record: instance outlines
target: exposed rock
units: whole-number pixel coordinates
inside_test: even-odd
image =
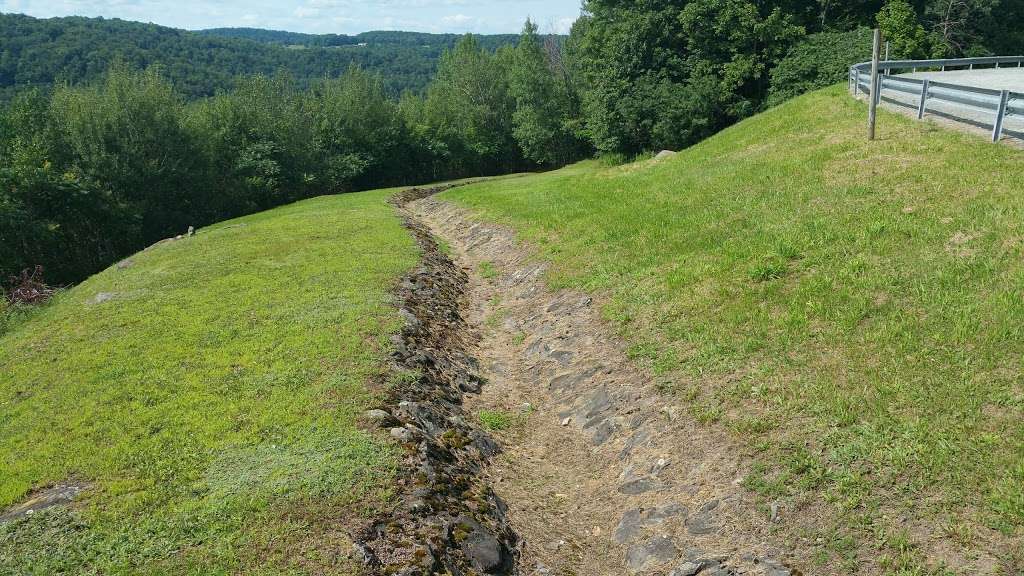
[[[613,541],[619,544],[624,544],[631,541],[641,534],[644,528],[657,525],[672,517],[684,516],[688,513],[686,507],[676,504],[669,504],[664,506],[647,510],[637,509],[627,511],[619,523],[613,535]]]
[[[669,572],[669,576],[695,576],[703,567],[703,562],[698,562],[688,561]]]
[[[632,480],[625,483],[618,488],[618,492],[629,495],[636,495],[641,494],[662,488],[664,486],[654,478],[646,477],[636,479]]]
[[[407,428],[401,427],[395,427],[390,429],[390,434],[392,437],[400,442],[410,442],[412,439],[412,434]]]
[[[466,352],[466,324],[459,310],[467,279],[465,271],[455,265],[438,247],[427,230],[405,211],[406,224],[421,247],[423,261],[396,288],[405,324],[394,344],[392,360],[396,370],[418,374],[417,379],[397,379],[382,409],[365,413],[369,421],[390,427],[389,434],[405,446],[397,482],[396,505],[352,534],[352,540],[367,552],[361,556],[369,572],[413,576],[443,573],[504,575],[514,573],[517,557],[516,536],[506,519],[507,507],[486,484],[482,475],[486,461],[499,452],[499,445],[484,431],[472,425],[462,407],[462,394],[480,390],[479,362]],[[430,194],[439,190],[413,189],[396,196],[396,205]]]
[[[706,562],[704,567],[700,573],[700,576],[736,576],[734,572],[717,561],[709,561],[711,562]]]
[[[90,304],[95,305],[102,304],[115,298],[117,295],[116,293],[104,292],[100,292],[87,302]]]
[[[365,417],[374,424],[379,427],[391,427],[399,423],[389,412],[379,409],[372,409],[365,412]]]
[[[474,569],[487,573],[493,573],[503,567],[506,563],[506,554],[502,545],[495,536],[477,522],[467,517],[460,517],[456,523],[456,531],[465,531],[465,533],[457,533],[454,539],[461,540],[460,547]]]
[[[673,541],[666,536],[659,535],[644,543],[631,546],[627,551],[626,558],[626,567],[631,573],[635,574],[674,560],[680,553]]]
[[[717,531],[719,527],[715,525],[711,517],[706,514],[701,514],[687,519],[685,523],[687,529],[690,534],[697,535],[705,535],[713,533]]]
[[[669,150],[662,150],[653,158],[659,161],[676,156],[677,152]]]
[[[772,559],[765,559],[763,563],[764,576],[794,576],[793,571],[780,562]]]
[[[0,523],[22,517],[32,515],[37,512],[57,506],[67,504],[74,500],[81,492],[89,488],[89,484],[71,481],[61,483],[35,492],[22,502],[6,510],[0,510]]]
[[[116,268],[119,270],[124,270],[130,268],[135,265],[133,259],[124,259],[116,264]]]

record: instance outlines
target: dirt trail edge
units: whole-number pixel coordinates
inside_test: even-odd
[[[408,213],[447,243],[465,281],[458,294],[467,327],[455,338],[457,346],[479,359],[485,379],[479,395],[467,396],[459,414],[487,410],[514,424],[498,434],[505,444],[481,470],[497,497],[485,496],[486,502],[507,502],[509,508],[495,517],[509,545],[518,534],[515,572],[527,575],[598,575],[651,574],[675,576],[717,576],[734,575],[797,576],[799,571],[788,566],[786,552],[771,543],[773,527],[786,510],[759,508],[739,481],[748,471],[740,448],[725,437],[687,417],[686,411],[658,392],[652,378],[628,359],[623,347],[585,294],[566,290],[551,292],[544,283],[545,264],[517,243],[512,232],[501,227],[474,221],[465,211],[425,195],[405,205]]]
[[[441,251],[427,229],[410,216],[405,207],[410,201],[441,191],[437,189],[410,189],[392,199],[423,252],[421,262],[398,286],[397,295],[406,324],[394,341],[392,386],[385,406],[368,412],[368,419],[386,430],[406,448],[399,474],[394,507],[388,516],[376,520],[353,535],[356,552],[369,573],[411,576],[438,574],[460,575],[517,573],[517,539],[506,518],[507,508],[483,480],[484,463],[500,451],[495,441],[468,420],[462,406],[463,394],[479,392],[482,384],[477,361],[468,354],[467,326],[460,313],[468,277]]]

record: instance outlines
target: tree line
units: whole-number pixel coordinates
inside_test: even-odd
[[[371,32],[354,36],[301,34],[251,29],[216,29],[194,32],[155,25],[111,19],[75,17],[41,19],[15,14],[0,14],[0,100],[11,97],[16,90],[29,86],[47,89],[62,82],[81,83],[99,79],[115,59],[141,69],[156,64],[161,65],[164,76],[189,99],[208,97],[232,88],[238,76],[258,74],[270,75],[285,69],[301,87],[306,88],[322,78],[340,76],[353,64],[381,74],[386,90],[395,97],[405,91],[422,92],[434,76],[439,59],[444,51],[453,48],[459,37],[454,35],[393,32]],[[480,43],[491,50],[516,42],[516,35],[479,36]]]
[[[381,76],[353,66],[338,78],[319,81],[306,88],[285,72],[239,78],[232,90],[190,102],[156,66],[142,70],[122,62],[114,64],[97,82],[60,85],[49,91],[34,89],[20,92],[0,112],[0,269],[5,277],[42,263],[49,282],[74,283],[147,245],[187,229],[318,195],[475,175],[497,174],[565,163],[585,153],[585,146],[561,129],[564,81],[554,74],[542,38],[531,23],[516,44],[490,52],[468,35],[440,59],[437,75],[423,95],[407,91],[400,99],[390,96]]]
[[[881,27],[891,43],[892,58],[953,57],[1019,53],[1024,46],[1024,0],[640,0],[586,0],[584,16],[575,24],[569,43],[578,47],[577,67],[583,87],[583,116],[588,138],[598,150],[632,153],[661,148],[678,148],[693,143],[753,113],[807,90],[844,81],[849,64],[870,59],[870,28]]]
[[[97,81],[59,83],[51,90],[23,90],[0,110],[0,271],[5,277],[42,264],[51,282],[74,283],[146,245],[184,230],[313,196],[388,186],[556,167],[594,154],[630,158],[645,152],[686,147],[747,116],[802,92],[844,81],[849,64],[869,57],[871,26],[881,25],[892,43],[893,57],[952,56],[1018,52],[1024,45],[1023,32],[1006,24],[1022,14],[1021,0],[867,0],[847,3],[828,0],[588,0],[569,37],[545,36],[529,21],[514,45],[487,46],[467,35],[440,57],[435,75],[425,89],[394,95],[383,76],[353,65],[337,78],[306,81],[284,71],[235,78],[231,89],[197,99],[160,66],[141,68],[133,61],[116,62]]]

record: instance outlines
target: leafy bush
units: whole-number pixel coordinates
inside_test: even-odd
[[[771,72],[771,86],[767,106],[773,106],[798,95],[847,80],[850,65],[871,59],[872,33],[866,27],[847,32],[827,32],[811,35],[794,47]]]

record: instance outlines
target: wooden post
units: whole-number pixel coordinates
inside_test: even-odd
[[[878,92],[880,88],[879,75],[879,64],[881,44],[881,29],[874,29],[872,64],[871,71],[871,90],[869,102],[868,133],[869,140],[875,140],[876,134],[876,121],[878,98]]]

